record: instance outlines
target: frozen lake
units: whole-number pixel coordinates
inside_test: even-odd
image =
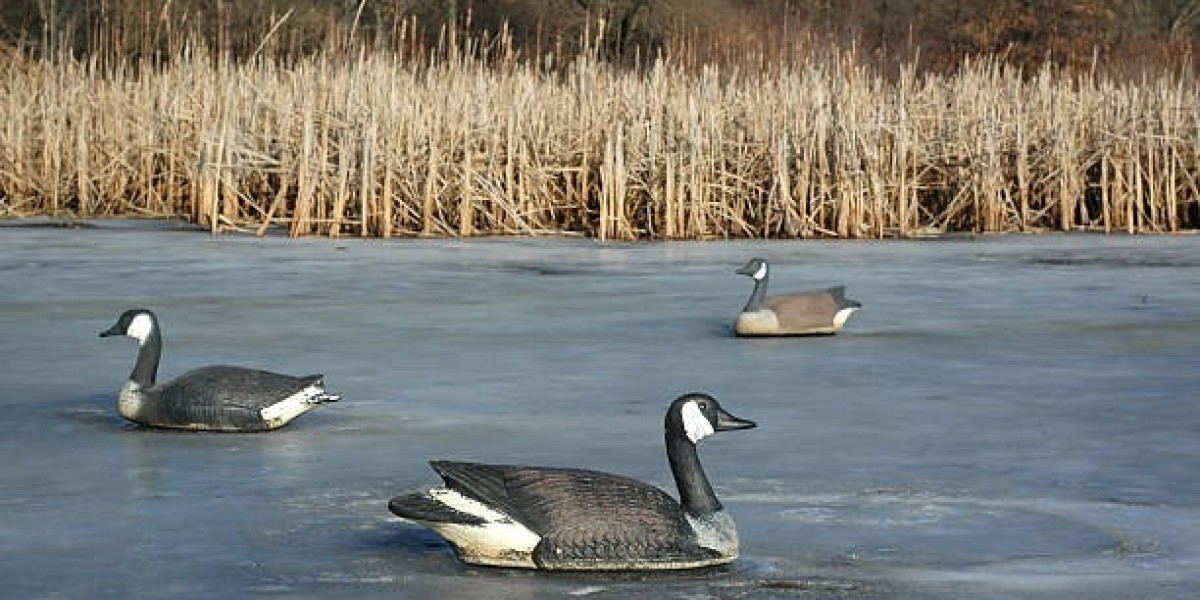
[[[1200,598],[1200,237],[1046,236],[943,241],[602,244],[581,239],[384,240],[223,237],[146,225],[103,223],[83,230],[0,227],[0,353],[4,367],[0,419],[0,596],[14,598],[807,598]],[[743,558],[726,568],[664,575],[551,575],[464,566],[434,534],[394,518],[385,507],[391,496],[439,482],[425,461],[436,458],[596,468],[649,480],[674,493],[662,444],[662,412],[675,396],[690,389],[712,392],[733,413],[760,423],[757,429],[718,435],[700,445],[705,468],[743,537]],[[134,364],[134,341],[96,338],[125,308],[155,308],[165,328],[161,381],[203,364],[224,363],[295,373],[323,372],[345,401],[317,409],[276,433],[249,435],[176,433],[138,428],[117,417],[114,396]],[[842,283],[864,306],[838,337],[765,340],[734,339],[728,327],[750,292],[751,281],[732,272],[754,254],[771,258],[774,292]]]

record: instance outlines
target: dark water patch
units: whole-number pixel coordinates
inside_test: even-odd
[[[1136,251],[1111,251],[1103,253],[1085,252],[1063,252],[1050,256],[1022,256],[1021,261],[1033,265],[1063,267],[1079,267],[1103,269],[1125,269],[1158,268],[1185,269],[1200,267],[1200,259],[1190,256],[1166,255]]]
[[[755,587],[766,590],[781,590],[803,592],[847,592],[858,591],[864,588],[863,583],[813,578],[815,579],[785,579],[765,580],[757,583]]]
[[[533,261],[502,261],[494,265],[479,265],[471,268],[477,270],[488,270],[548,277],[637,278],[661,276],[667,273],[678,274],[706,275],[712,277],[715,282],[724,279],[733,280],[732,268],[725,264],[695,264],[685,261],[665,261],[661,259],[653,259],[630,261],[607,261],[581,262],[577,260],[567,260],[561,261],[550,258]]]
[[[48,217],[30,217],[8,220],[0,219],[0,228],[22,229],[99,230],[171,231],[196,232],[207,232],[207,229],[183,220],[171,219],[67,219]]]
[[[443,538],[427,528],[396,519],[388,521],[365,532],[360,532],[356,537],[356,546],[360,549],[368,551],[378,551],[392,553],[400,557],[424,556],[432,553],[449,554],[453,551]],[[386,509],[386,501],[381,501],[380,508]]]
[[[26,228],[33,229],[37,228],[50,229],[92,229],[97,228],[95,224],[90,222],[73,220],[32,219],[30,220],[6,221],[0,219],[0,228]]]
[[[597,277],[614,275],[612,271],[606,272],[602,267],[594,266],[582,266],[575,264],[551,261],[543,262],[502,262],[499,266],[499,270],[520,274],[529,274],[537,276],[549,276],[553,277],[564,276]]]

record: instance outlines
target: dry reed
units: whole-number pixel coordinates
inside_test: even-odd
[[[0,216],[183,216],[214,230],[285,228],[291,235],[434,236],[581,234],[607,239],[767,237],[902,237],[954,230],[984,232],[1063,230],[1165,232],[1197,227],[1200,210],[1200,88],[1186,76],[1164,73],[1131,83],[1046,69],[1026,75],[997,62],[966,62],[956,75],[917,75],[914,68],[886,81],[844,53],[801,65],[754,70],[684,69],[664,60],[642,71],[619,70],[587,56],[556,70],[499,55],[483,61],[458,52],[430,55],[375,51],[328,53],[285,63],[262,57],[235,64],[192,48],[161,66],[104,66],[67,57],[44,61],[17,56],[0,74]]]

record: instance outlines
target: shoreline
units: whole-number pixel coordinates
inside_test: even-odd
[[[549,232],[537,234],[478,233],[468,236],[445,234],[409,234],[386,237],[376,236],[346,235],[334,236],[319,234],[291,236],[286,226],[272,226],[260,232],[246,227],[229,227],[214,231],[201,225],[181,218],[159,217],[123,217],[89,218],[31,216],[27,217],[0,217],[0,229],[98,229],[121,230],[170,231],[197,233],[209,233],[211,237],[292,237],[297,239],[428,240],[539,239],[575,239],[618,244],[695,242],[700,243],[749,242],[930,241],[955,241],[1017,237],[1038,238],[1052,236],[1149,237],[1186,237],[1200,234],[1200,229],[1183,229],[1176,231],[1148,232],[1104,231],[1100,228],[1065,231],[1046,229],[1035,231],[984,232],[970,231],[917,232],[906,236],[888,235],[880,237],[841,238],[832,236],[796,237],[721,237],[677,239],[654,238],[607,240],[578,231]]]

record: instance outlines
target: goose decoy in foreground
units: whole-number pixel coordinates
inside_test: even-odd
[[[299,377],[231,366],[208,366],[189,371],[172,381],[156,385],[155,380],[161,353],[162,338],[157,318],[149,309],[133,309],[124,312],[112,327],[99,333],[100,337],[123,335],[139,341],[139,353],[132,373],[118,394],[118,412],[125,418],[141,425],[180,429],[236,432],[273,431],[322,403],[338,401],[339,397],[324,390],[323,375],[317,374]]]
[[[846,298],[844,286],[771,296],[766,295],[769,276],[769,268],[766,259],[754,258],[735,272],[755,279],[755,287],[746,305],[736,319],[734,329],[739,336],[780,336],[831,335],[839,332],[852,314],[862,306],[859,302]]]
[[[732,518],[724,512],[702,469],[695,444],[715,432],[752,428],[756,423],[735,417],[722,409],[714,397],[700,392],[680,396],[670,406],[665,417],[665,437],[668,458],[680,496],[679,502],[657,487],[627,477],[589,470],[434,461],[429,464],[442,476],[446,486],[393,498],[388,505],[392,513],[430,528],[446,539],[462,561],[474,564],[552,570],[658,570],[692,568],[728,563],[738,557],[738,538]]]

